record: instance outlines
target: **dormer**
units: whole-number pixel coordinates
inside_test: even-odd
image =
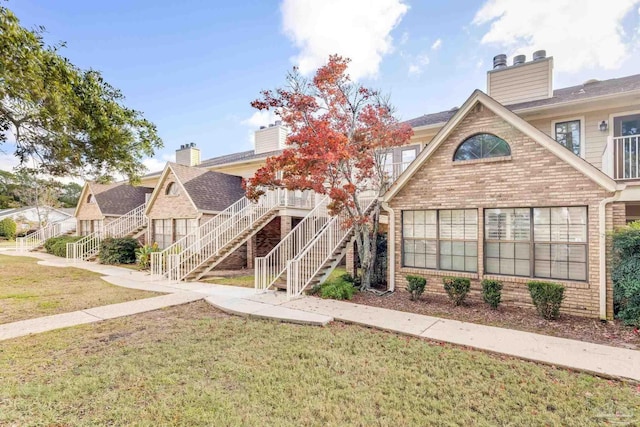
[[[546,57],[546,51],[541,50],[534,52],[532,61],[526,62],[526,55],[516,55],[511,66],[507,66],[507,56],[503,54],[495,56],[493,60],[493,69],[487,72],[487,94],[504,105],[509,105],[549,98],[553,96],[552,74],[553,70],[553,57]]]

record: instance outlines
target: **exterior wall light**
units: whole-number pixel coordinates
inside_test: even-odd
[[[608,129],[608,125],[607,121],[603,120],[599,125],[599,130],[602,132],[606,132]]]

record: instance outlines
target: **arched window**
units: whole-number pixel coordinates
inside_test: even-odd
[[[168,195],[175,196],[179,194],[179,189],[178,185],[174,182],[170,182],[172,183],[169,183],[166,190],[166,194]]]
[[[507,156],[511,155],[510,147],[506,141],[494,135],[485,133],[481,134],[477,134],[468,138],[459,145],[454,155],[454,161],[461,161]]]
[[[95,196],[93,194],[89,194],[87,198],[87,203],[90,204],[95,204],[96,202]]]

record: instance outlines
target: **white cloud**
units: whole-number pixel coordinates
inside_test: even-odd
[[[555,68],[560,71],[569,72],[577,72],[583,69],[600,67],[604,69],[612,69],[619,68],[631,50],[631,44],[625,37],[622,22],[624,18],[640,0],[617,0],[604,3],[600,0],[583,0],[578,3],[574,0],[540,0],[536,1],[488,0],[477,12],[472,23],[478,26],[491,24],[481,40],[481,44],[493,44],[508,50],[510,54],[527,54],[530,60],[533,50],[546,49],[548,54],[554,56]]]
[[[410,32],[404,31],[399,42],[400,45],[404,45],[408,42],[410,37],[409,33]]]
[[[410,60],[408,72],[409,76],[416,76],[421,75],[425,68],[430,62],[429,57],[425,53],[421,53]]]
[[[148,172],[155,172],[163,170],[167,162],[175,162],[175,153],[170,154],[162,154],[160,159],[154,158],[147,158],[142,161],[143,165],[148,168]]]
[[[433,50],[437,50],[441,48],[442,44],[442,40],[439,38],[432,44],[431,49]]]
[[[275,122],[279,118],[271,111],[264,110],[260,110],[253,113],[252,116],[247,119],[241,121],[241,124],[248,127],[247,137],[248,142],[252,148],[255,142],[255,131],[262,126],[267,126]]]
[[[282,0],[281,7],[283,31],[300,51],[294,60],[303,74],[308,74],[327,62],[328,55],[336,53],[351,59],[349,73],[353,79],[376,76],[383,56],[393,51],[393,40],[390,33],[397,26],[409,8],[402,0],[348,0]]]
[[[15,155],[8,153],[4,153],[0,152],[0,170],[8,171],[12,171],[14,167],[18,166],[18,159]]]

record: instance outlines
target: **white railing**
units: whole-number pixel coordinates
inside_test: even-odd
[[[84,260],[98,253],[102,240],[109,237],[118,238],[123,237],[147,225],[147,218],[144,214],[146,203],[141,205],[124,215],[105,225],[99,230],[92,233],[73,243],[67,243],[67,259],[74,261]]]
[[[625,180],[640,179],[640,135],[616,137],[611,138],[612,146],[611,150],[605,149],[603,156],[603,162],[605,162],[604,155],[612,156],[613,164],[613,178],[617,180]],[[611,159],[607,158],[606,160],[611,164]]]
[[[331,219],[321,232],[317,234],[311,243],[307,245],[306,249],[293,259],[287,262],[286,275],[287,273],[287,298],[290,299],[301,294],[304,290],[323,267],[343,244],[354,228],[346,226],[348,219],[346,215],[342,214],[336,216]],[[360,197],[360,203],[364,212],[368,211],[377,196],[376,194],[372,194]]]
[[[61,223],[54,223],[41,228],[23,237],[16,238],[16,250],[24,252],[32,250],[44,244],[45,241],[50,238],[56,237],[64,233],[63,228]]]
[[[385,164],[384,171],[386,175],[388,180],[387,185],[391,186],[408,167],[412,162],[400,162],[402,163],[397,163]]]
[[[328,209],[329,197],[325,195],[313,209],[265,256],[255,258],[255,289],[258,291],[266,290],[283,274],[287,266],[287,261],[292,259],[304,249],[330,220]]]
[[[316,203],[316,197],[312,191],[291,191],[284,189],[268,190],[255,204],[244,197],[207,222],[178,242],[165,250],[152,255],[152,273],[175,281],[183,280],[212,257],[219,254],[228,245],[236,240],[238,236],[252,228],[254,224],[268,214],[275,208],[313,208]]]

